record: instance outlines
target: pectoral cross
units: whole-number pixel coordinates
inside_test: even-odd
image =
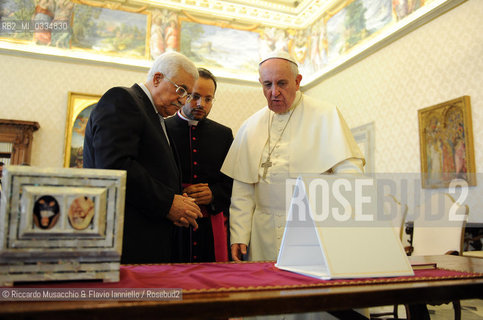
[[[267,175],[268,168],[272,166],[272,162],[270,161],[270,157],[268,157],[266,161],[261,164],[261,168],[262,167],[264,168],[263,175],[263,179],[267,178],[266,177],[266,173]]]

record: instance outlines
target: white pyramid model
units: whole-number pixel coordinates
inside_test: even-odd
[[[385,277],[413,275],[413,271],[399,239],[389,222],[386,228],[379,223],[373,227],[366,224],[359,226],[353,223],[342,222],[334,224],[332,220],[329,226],[324,225],[324,221],[314,221],[313,200],[307,195],[304,181],[300,176],[297,180],[288,213],[286,226],[276,266],[281,269],[323,279],[348,278]]]

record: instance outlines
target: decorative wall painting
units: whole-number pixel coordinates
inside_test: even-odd
[[[256,74],[260,60],[259,51],[259,33],[251,31],[240,30],[212,25],[201,24],[187,21],[182,21],[181,26],[181,52],[197,64],[212,68],[228,71],[231,73],[245,73]]]
[[[422,188],[441,188],[449,186],[452,180],[457,179],[465,180],[469,186],[476,186],[476,172],[474,156],[472,124],[470,101],[470,96],[465,96],[436,105],[418,110],[420,142]]]
[[[375,141],[375,133],[374,122],[372,122],[350,129],[353,135],[356,142],[364,155],[365,161],[364,171],[367,175],[375,172],[375,161],[374,157]]]
[[[256,82],[258,78],[257,68],[260,57],[273,50],[284,49],[293,55],[303,76],[302,87],[317,79],[350,65],[466,0],[428,0],[424,1],[402,0],[332,0],[314,21],[308,20],[298,26],[276,27],[256,21],[229,18],[230,10],[217,14],[217,8],[213,8],[213,14],[200,14],[204,9],[199,6],[189,9],[173,8],[166,4],[151,1],[123,0],[107,1],[89,0],[0,0],[0,49],[4,48],[59,57],[63,56],[147,68],[156,57],[167,51],[181,51],[198,65],[206,67],[222,77]],[[197,1],[184,1],[183,5],[191,6]],[[38,30],[37,25],[49,27]]]
[[[85,130],[89,116],[95,106],[101,95],[88,94],[69,92],[68,101],[68,105],[65,136],[64,167],[79,168],[83,168],[83,147]]]

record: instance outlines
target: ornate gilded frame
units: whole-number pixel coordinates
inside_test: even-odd
[[[375,129],[374,122],[371,122],[351,129],[353,135],[356,142],[359,146],[364,155],[365,159],[364,173],[371,174],[375,172]]]
[[[476,186],[476,173],[473,140],[472,120],[470,100],[470,96],[463,96],[458,98],[429,107],[418,110],[421,165],[421,179],[423,188],[440,188],[447,187],[453,179],[463,179],[471,186]]]
[[[68,100],[66,124],[65,130],[64,167],[82,167],[82,163],[77,160],[77,165],[72,165],[76,163],[76,162],[71,151],[75,148],[80,148],[73,145],[73,134],[78,138],[83,137],[85,128],[84,124],[87,124],[88,115],[82,114],[81,113],[91,106],[97,103],[101,96],[101,95],[70,92],[68,94]]]

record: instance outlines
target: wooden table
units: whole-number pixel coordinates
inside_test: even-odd
[[[262,314],[275,314],[301,312],[338,310],[384,305],[403,304],[437,304],[459,299],[483,298],[483,277],[474,279],[463,279],[413,282],[386,284],[347,286],[279,290],[239,291],[216,293],[197,293],[184,295],[182,300],[174,301],[85,301],[63,302],[0,302],[0,318],[58,319],[115,319],[132,318],[136,319],[163,318],[179,318],[190,319],[235,317]],[[454,256],[428,256],[426,257],[410,257],[411,263],[437,263],[438,267],[462,271],[483,273],[483,259]]]

